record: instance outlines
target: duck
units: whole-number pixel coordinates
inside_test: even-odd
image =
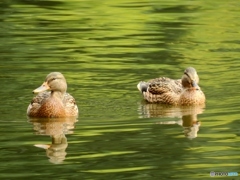
[[[173,79],[166,77],[161,77],[149,80],[148,82],[140,81],[137,86],[138,90],[142,93],[144,100],[145,100],[150,103],[157,103],[173,105],[187,106],[192,105],[204,105],[206,100],[205,95],[198,84],[199,84],[199,77],[196,70],[192,67],[189,67],[185,69],[181,79]]]
[[[78,107],[75,100],[73,96],[66,92],[67,90],[67,83],[65,78],[63,74],[59,72],[51,72],[51,73],[47,75],[45,80],[41,86],[34,90],[33,89],[33,93],[37,93],[37,94],[32,100],[27,109],[27,115],[30,117],[57,118],[64,117],[77,117],[78,115]]]

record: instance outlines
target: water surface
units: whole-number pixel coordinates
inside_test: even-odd
[[[239,86],[238,73],[240,69],[239,53],[240,47],[239,1],[181,1],[177,0],[165,1],[126,0],[122,1],[61,1],[41,1],[13,0],[0,2],[0,37],[1,41],[0,50],[0,69],[1,89],[0,104],[1,149],[0,154],[1,159],[0,172],[3,179],[29,178],[34,179],[152,179],[208,179],[210,171],[240,172],[239,134]],[[135,86],[140,81],[162,76],[166,76],[176,79],[181,77],[184,70],[188,65],[196,68],[200,77],[200,85],[207,98],[206,108],[177,108],[146,104]],[[41,85],[46,75],[53,71],[61,71],[68,81],[68,92],[74,96],[80,109],[80,117],[76,120],[32,120],[26,117],[26,109],[33,96],[32,90]]]

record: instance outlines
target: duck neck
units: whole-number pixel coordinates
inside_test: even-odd
[[[60,91],[51,91],[51,95],[53,98],[57,98],[63,100],[64,96],[65,93]]]

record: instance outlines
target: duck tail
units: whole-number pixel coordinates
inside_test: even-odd
[[[142,93],[147,91],[148,87],[148,83],[141,81],[140,81],[137,86],[138,90]]]

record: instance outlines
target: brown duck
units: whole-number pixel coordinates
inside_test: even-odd
[[[141,81],[137,86],[140,92],[142,93],[145,100],[151,103],[158,103],[174,105],[200,105],[205,104],[205,96],[198,85],[199,81],[199,79],[198,75],[196,71],[193,67],[188,67],[184,72],[182,79],[174,80],[169,78],[163,77],[158,78],[150,80],[151,81],[145,82]]]
[[[59,72],[53,72],[49,74],[48,74],[46,78],[44,83],[38,88],[33,91],[35,93],[40,93],[35,97],[34,97],[28,107],[27,111],[27,115],[31,117],[56,117],[54,118],[63,117],[73,117],[78,116],[78,108],[76,104],[75,100],[70,94],[66,93],[67,89],[67,85],[65,77]],[[46,90],[50,90],[50,92],[48,91]]]

